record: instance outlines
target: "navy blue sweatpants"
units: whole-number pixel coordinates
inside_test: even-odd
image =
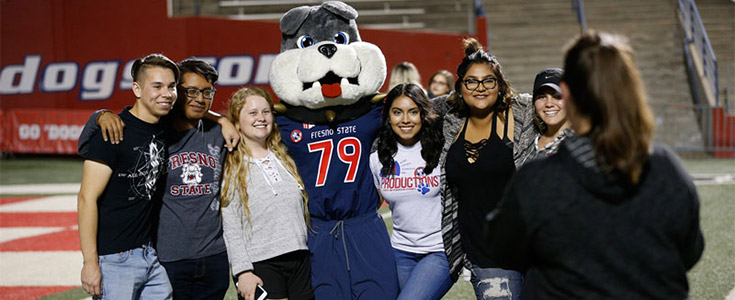
[[[395,260],[385,225],[379,214],[375,211],[363,215],[340,221],[327,221],[311,218],[311,224],[313,231],[309,235],[308,243],[309,249],[312,254],[312,284],[314,291],[315,299],[360,299],[364,300],[381,299],[391,300],[396,298],[399,292],[399,288],[396,270]]]

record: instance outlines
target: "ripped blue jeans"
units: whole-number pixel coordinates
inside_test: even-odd
[[[523,283],[523,275],[519,272],[511,270],[507,270],[498,268],[482,268],[473,264],[471,280],[477,300],[501,299],[516,300],[520,299]]]

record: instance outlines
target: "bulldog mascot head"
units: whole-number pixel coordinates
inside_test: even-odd
[[[362,41],[355,20],[358,15],[357,11],[347,4],[337,1],[329,1],[317,6],[303,6],[291,9],[281,18],[280,27],[282,33],[281,52],[275,59],[271,67],[270,77],[271,87],[282,103],[276,109],[290,118],[300,121],[315,123],[336,122],[352,119],[368,110],[371,102],[378,102],[383,98],[373,96],[383,84],[386,76],[386,62],[381,50],[375,45]]]

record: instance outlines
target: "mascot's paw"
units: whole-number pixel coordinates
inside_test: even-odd
[[[288,105],[316,109],[355,104],[362,98],[376,93],[385,80],[387,70],[384,56],[377,46],[361,41],[355,20],[358,14],[351,6],[337,1],[328,1],[319,6],[304,6],[291,9],[281,19],[281,30],[283,34],[280,53],[272,63],[270,75],[271,86],[279,99]]]

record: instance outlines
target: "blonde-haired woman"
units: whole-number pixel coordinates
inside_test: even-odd
[[[222,201],[224,236],[233,273],[239,295],[248,300],[254,299],[256,285],[261,285],[268,293],[268,299],[312,299],[310,259],[307,244],[308,199],[292,158],[287,154],[273,117],[273,103],[269,94],[262,89],[250,87],[238,90],[231,98],[228,110],[230,120],[239,132],[241,142],[236,151],[228,153],[224,169]]]
[[[410,62],[405,61],[396,65],[392,70],[390,75],[389,86],[389,90],[391,90],[396,86],[402,83],[412,83],[417,85],[423,89],[421,82],[421,77],[419,72],[417,68],[414,64]]]

